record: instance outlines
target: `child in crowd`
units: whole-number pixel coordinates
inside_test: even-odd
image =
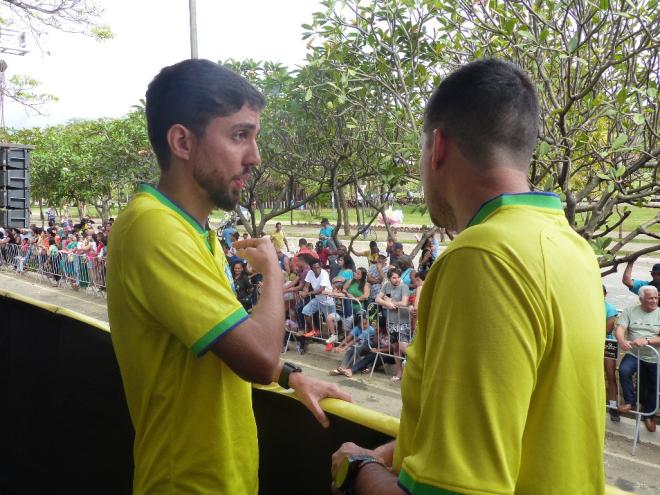
[[[330,376],[335,376],[340,374],[351,378],[353,373],[351,368],[356,359],[371,353],[371,349],[375,344],[375,329],[370,325],[366,313],[361,313],[359,317],[359,326],[355,326],[351,331],[335,350],[335,352],[339,352],[346,351],[341,363],[338,367],[330,372]]]

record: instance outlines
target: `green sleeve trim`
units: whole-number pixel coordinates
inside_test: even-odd
[[[248,315],[244,308],[240,307],[219,323],[213,327],[192,346],[192,350],[195,355],[200,356],[207,351],[210,345],[221,336],[231,330],[237,325],[246,319]]]
[[[437,487],[415,481],[405,470],[401,469],[399,476],[398,483],[406,492],[415,495],[460,495],[456,492],[450,491]]]

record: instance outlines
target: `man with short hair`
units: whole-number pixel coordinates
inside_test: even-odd
[[[654,264],[651,270],[651,280],[632,279],[632,272],[635,260],[633,260],[628,262],[625,269],[622,277],[622,281],[625,286],[629,288],[630,292],[635,294],[639,294],[639,289],[644,286],[650,285],[660,290],[660,263]]]
[[[304,315],[306,332],[305,337],[319,336],[320,335],[314,327],[313,322],[314,315],[319,315],[323,313],[325,317],[334,312],[334,299],[324,292],[332,292],[332,284],[329,277],[328,272],[321,268],[319,260],[315,259],[310,263],[310,270],[307,274],[305,280],[306,284],[301,294],[301,297],[314,296],[302,309],[302,314]]]
[[[334,228],[329,224],[329,220],[326,218],[322,218],[321,223],[321,227],[319,233],[319,238],[323,243],[323,247],[328,247],[332,249],[334,246],[334,242],[333,238]]]
[[[533,84],[519,67],[489,58],[467,64],[446,77],[432,95],[425,112],[420,165],[420,172],[429,213],[434,224],[461,232],[435,262],[427,275],[418,309],[416,336],[407,351],[407,363],[401,384],[403,407],[396,441],[371,451],[346,443],[332,456],[335,485],[351,489],[353,494],[535,494],[542,493],[603,495],[604,491],[603,443],[605,427],[603,373],[602,369],[604,316],[599,266],[590,245],[573,231],[564,215],[560,197],[550,193],[531,193],[527,175],[538,135],[539,108]]]
[[[275,381],[292,389],[325,427],[328,421],[317,401],[328,396],[350,398],[338,389],[305,376],[296,366],[279,360],[284,327],[283,282],[273,246],[267,237],[236,241],[232,247],[264,277],[262,297],[249,316],[236,297],[228,264],[214,231],[208,228],[208,216],[215,207],[233,211],[253,168],[261,164],[257,139],[264,99],[244,78],[213,62],[193,58],[163,69],[150,84],[146,96],[147,132],[161,170],[158,186],[142,185],[114,224],[109,245],[107,277],[108,309],[112,338],[135,431],[133,494],[153,493],[258,494],[258,453],[256,425],[252,407],[250,382],[267,384]]]
[[[275,230],[270,236],[271,239],[276,250],[284,251],[286,249],[287,253],[289,250],[288,242],[286,238],[286,235],[282,229],[282,225],[281,222],[277,222],[275,226]]]
[[[637,401],[632,377],[639,367],[640,373],[639,384],[644,393],[639,392],[644,412],[648,413],[643,419],[648,432],[654,432],[656,428],[654,414],[657,404],[657,378],[658,354],[646,346],[653,346],[660,353],[660,309],[658,309],[658,290],[650,284],[639,288],[639,300],[640,304],[626,308],[618,318],[615,333],[619,348],[626,353],[619,366],[619,377],[624,397],[624,403],[619,408],[619,412],[626,413],[635,409]]]

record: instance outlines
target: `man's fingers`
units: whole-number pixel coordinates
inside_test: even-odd
[[[312,413],[317,420],[324,428],[328,428],[330,423],[327,417],[316,399],[310,399],[309,404],[308,402],[307,407]]]
[[[244,249],[250,247],[257,247],[261,244],[268,243],[271,241],[267,238],[251,238],[235,241],[231,245],[237,249]]]
[[[332,386],[328,392],[326,397],[333,398],[343,400],[347,402],[352,402],[352,396],[347,392],[336,386]]]

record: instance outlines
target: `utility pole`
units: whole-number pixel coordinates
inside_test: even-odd
[[[190,26],[190,36],[191,58],[196,60],[198,57],[197,34],[196,17],[196,0],[189,0]]]

